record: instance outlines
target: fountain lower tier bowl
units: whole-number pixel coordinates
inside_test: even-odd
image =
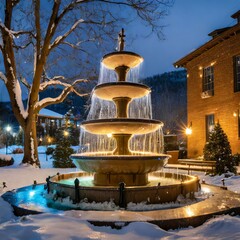
[[[111,155],[99,156],[89,155],[85,154],[74,154],[70,156],[70,157],[78,168],[86,172],[95,173],[94,178],[94,184],[99,186],[106,185],[106,186],[117,185],[121,182],[125,182],[129,186],[147,185],[148,179],[147,174],[156,171],[160,170],[163,166],[167,164],[167,161],[170,156],[169,155],[161,154],[148,156],[130,155]]]
[[[126,185],[124,189],[123,199],[119,189],[119,185],[113,186],[108,186],[84,185],[84,179],[80,178],[89,178],[93,179],[91,175],[83,172],[73,172],[75,173],[70,173],[58,175],[51,177],[49,184],[49,189],[50,193],[56,193],[60,196],[69,196],[72,200],[76,199],[76,188],[74,185],[74,181],[77,177],[80,183],[78,189],[79,202],[88,199],[89,202],[108,202],[113,201],[117,206],[123,201],[127,204],[131,202],[138,203],[143,202],[147,202],[150,204],[158,204],[160,203],[176,201],[177,197],[181,194],[185,196],[194,192],[197,192],[199,188],[199,179],[193,176],[176,174],[170,173],[156,172],[149,174],[149,181],[148,185],[144,186],[139,186],[133,187]],[[168,179],[173,180],[166,184],[163,183]]]
[[[126,51],[121,51],[119,52],[113,52],[108,54],[103,57],[102,62],[106,67],[110,69],[114,69],[120,66],[125,66],[129,68],[133,68],[137,66],[141,63],[143,62],[143,58],[139,55],[135,53]]]
[[[98,98],[111,101],[115,98],[123,97],[132,99],[137,98],[143,97],[149,94],[151,90],[150,89],[150,88],[145,85],[136,83],[128,82],[109,82],[111,83],[106,83],[97,85],[94,89],[95,94]]]
[[[85,129],[88,132],[95,134],[103,135],[110,134],[127,134],[134,135],[147,134],[153,132],[157,130],[164,125],[161,121],[149,119],[142,119],[120,118],[116,118],[114,119],[105,119],[91,120],[82,122],[81,127]]]

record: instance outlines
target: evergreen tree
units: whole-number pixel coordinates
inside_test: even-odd
[[[53,161],[53,167],[58,168],[71,168],[75,167],[75,166],[70,158],[70,155],[74,153],[74,150],[69,146],[71,146],[70,142],[69,133],[67,130],[68,129],[59,129],[59,130],[57,133],[59,137],[59,141],[57,141],[56,147],[54,151],[52,156],[54,160]]]
[[[216,160],[216,173],[220,175],[220,174],[228,172],[228,171],[236,173],[236,168],[233,160],[231,148],[227,136],[224,132],[219,123],[217,123],[212,131],[209,136],[209,140],[205,145],[204,150],[203,148],[204,155],[204,159],[207,160]]]

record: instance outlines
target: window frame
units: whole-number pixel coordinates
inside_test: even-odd
[[[215,115],[213,114],[207,114],[209,115],[205,115],[205,119],[206,133],[206,141],[210,140],[209,139],[209,136],[214,127],[215,125]],[[211,127],[212,129],[210,129]]]
[[[234,62],[233,60],[234,68],[234,92],[239,92],[240,90],[240,54],[235,56],[234,57]]]
[[[211,92],[212,96],[214,95],[214,66],[208,66],[204,68],[203,67],[202,82],[202,92]]]
[[[237,118],[238,124],[238,137],[240,140],[240,113],[239,108],[237,112],[237,116],[238,120]]]

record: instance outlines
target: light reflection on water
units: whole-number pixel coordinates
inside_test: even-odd
[[[157,186],[159,182],[161,186],[176,184],[180,184],[181,182],[182,181],[173,178],[169,178],[159,177],[150,176],[149,179],[150,182],[149,183],[147,186]],[[92,187],[94,186],[93,181],[93,176],[85,176],[83,177],[78,177],[78,179],[80,182],[80,186]],[[74,182],[76,178],[68,178],[70,179],[65,179],[58,181],[58,183],[62,184],[71,185],[69,186],[74,186]]]

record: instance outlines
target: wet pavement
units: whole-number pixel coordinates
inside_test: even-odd
[[[216,215],[227,214],[235,215],[240,213],[240,194],[235,193],[224,188],[205,184],[201,184],[203,191],[211,193],[207,199],[182,207],[170,209],[145,211],[129,211],[125,210],[105,211],[93,211],[75,210],[78,217],[82,220],[86,220],[98,226],[107,225],[118,228],[120,226],[128,225],[131,222],[141,221],[153,223],[166,230],[186,227],[191,226],[195,227],[200,225],[210,218]],[[15,191],[6,192],[2,197],[11,204],[14,208],[16,215],[34,214],[46,212],[55,213],[59,213],[70,209],[62,209],[61,211],[53,208],[47,203],[42,193],[44,189],[43,185],[38,185],[36,186],[31,186],[19,189]]]

